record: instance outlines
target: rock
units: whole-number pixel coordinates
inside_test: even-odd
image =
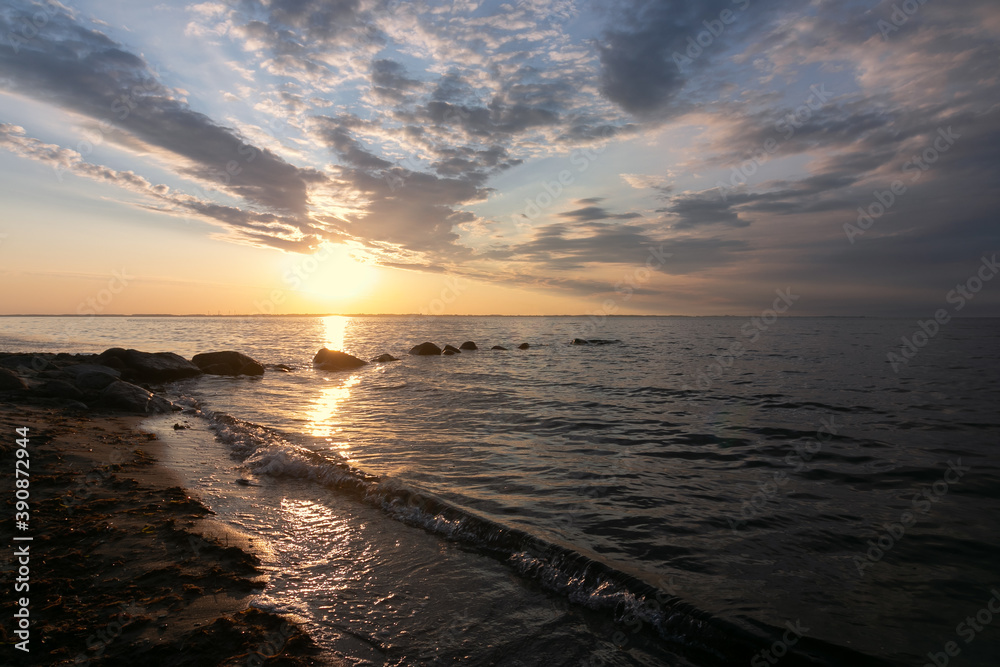
[[[459,346],[459,350],[478,350],[476,343],[471,341],[466,341]]]
[[[444,347],[444,352],[448,352],[449,351],[454,354],[458,354],[460,353],[460,349],[453,346],[449,344]]]
[[[83,399],[84,395],[82,391],[74,385],[64,380],[49,380],[36,390],[39,394],[50,397],[57,398],[69,399],[78,401]]]
[[[6,368],[0,368],[0,391],[25,391],[27,387],[21,378]]]
[[[496,345],[491,348],[491,350],[507,351],[507,348],[497,345]]]
[[[617,339],[610,340],[608,339],[583,339],[577,338],[572,341],[571,345],[602,345],[620,343],[621,341]]]
[[[444,356],[453,356],[460,353],[453,350],[447,350],[447,349],[442,352],[443,357]]]
[[[293,371],[294,367],[284,364],[265,364],[265,368],[271,370],[288,373]]]
[[[121,371],[102,365],[85,363],[68,366],[63,371],[65,375],[72,378],[75,385],[86,394],[91,393],[97,393],[121,377]]]
[[[192,357],[192,363],[207,374],[235,376],[242,375],[259,376],[264,374],[265,370],[264,366],[250,357],[235,351],[221,351],[219,352],[202,353]]]
[[[0,359],[0,367],[12,370],[24,369],[36,372],[41,372],[53,368],[46,356],[52,357],[51,355],[13,354]]]
[[[349,370],[361,367],[368,364],[368,362],[343,352],[330,350],[324,347],[314,356],[313,363],[318,366],[321,370],[334,371]]]
[[[132,349],[112,348],[98,356],[98,360],[101,365],[117,368],[113,359],[124,365],[122,376],[129,380],[145,382],[167,382],[201,375],[202,371],[193,363],[176,354],[167,352],[157,353],[147,353]]]
[[[138,386],[123,381],[117,380],[106,387],[101,394],[100,398],[105,407],[131,412],[147,414],[155,414],[168,413],[178,408],[169,401]]]
[[[438,346],[430,342],[426,342],[412,348],[408,353],[412,355],[425,356],[442,355],[442,350]]]
[[[530,348],[530,344],[526,343],[523,343],[517,347],[521,350],[526,350]]]
[[[384,363],[387,362],[399,361],[399,359],[395,357],[390,354],[386,353],[381,355],[378,357],[372,359],[371,361],[374,362]]]

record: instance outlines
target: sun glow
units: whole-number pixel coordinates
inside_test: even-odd
[[[350,248],[344,245],[325,244],[313,255],[298,258],[294,265],[286,271],[286,280],[297,286],[303,294],[320,303],[331,302],[341,302],[361,297],[370,292],[378,278],[378,270],[374,264],[359,260],[356,253]]]

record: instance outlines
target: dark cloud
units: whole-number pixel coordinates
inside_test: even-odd
[[[634,212],[622,214],[615,214],[602,207],[594,206],[586,206],[586,207],[570,211],[558,213],[558,217],[566,218],[581,222],[611,219],[624,220],[642,217],[640,214]],[[580,200],[578,203],[601,201],[600,197],[588,200]]]
[[[162,85],[143,59],[129,52],[103,34],[79,25],[68,13],[53,10],[44,30],[16,50],[6,43],[0,45],[0,74],[6,86],[23,94],[44,99],[130,134],[144,144],[162,149],[182,159],[181,171],[261,206],[301,216],[306,214],[309,184],[323,182],[324,176],[317,171],[293,166],[271,152],[247,143],[234,131],[219,125],[206,116],[193,110]],[[0,15],[0,32],[5,34],[14,29],[11,14]],[[116,132],[111,131],[107,138],[114,141]]]

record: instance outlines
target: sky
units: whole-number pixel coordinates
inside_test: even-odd
[[[0,314],[317,313],[753,315],[773,306],[777,293],[792,295],[789,314],[929,317],[943,307],[957,315],[1000,316],[1000,285],[992,259],[1000,252],[1000,7],[995,0],[788,1],[782,0],[519,0],[515,2],[360,0],[231,0],[224,2],[12,2],[0,6]],[[960,313],[953,292],[967,290]]]

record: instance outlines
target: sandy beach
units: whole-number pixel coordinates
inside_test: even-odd
[[[30,620],[26,644],[9,621],[0,625],[5,654],[16,664],[82,665],[123,664],[189,665],[339,665],[325,658],[292,620],[249,607],[251,593],[265,585],[251,541],[212,519],[210,510],[177,485],[170,472],[156,463],[160,446],[155,435],[140,430],[141,416],[85,413],[51,404],[12,402],[9,398],[0,402],[0,449],[5,463],[0,469],[6,516],[2,524],[4,551],[0,558],[3,573],[4,617],[10,620],[21,597],[27,597]],[[17,430],[27,427],[30,485],[28,530],[14,530]],[[29,575],[20,576],[26,546]],[[15,534],[33,539],[14,541]]]

